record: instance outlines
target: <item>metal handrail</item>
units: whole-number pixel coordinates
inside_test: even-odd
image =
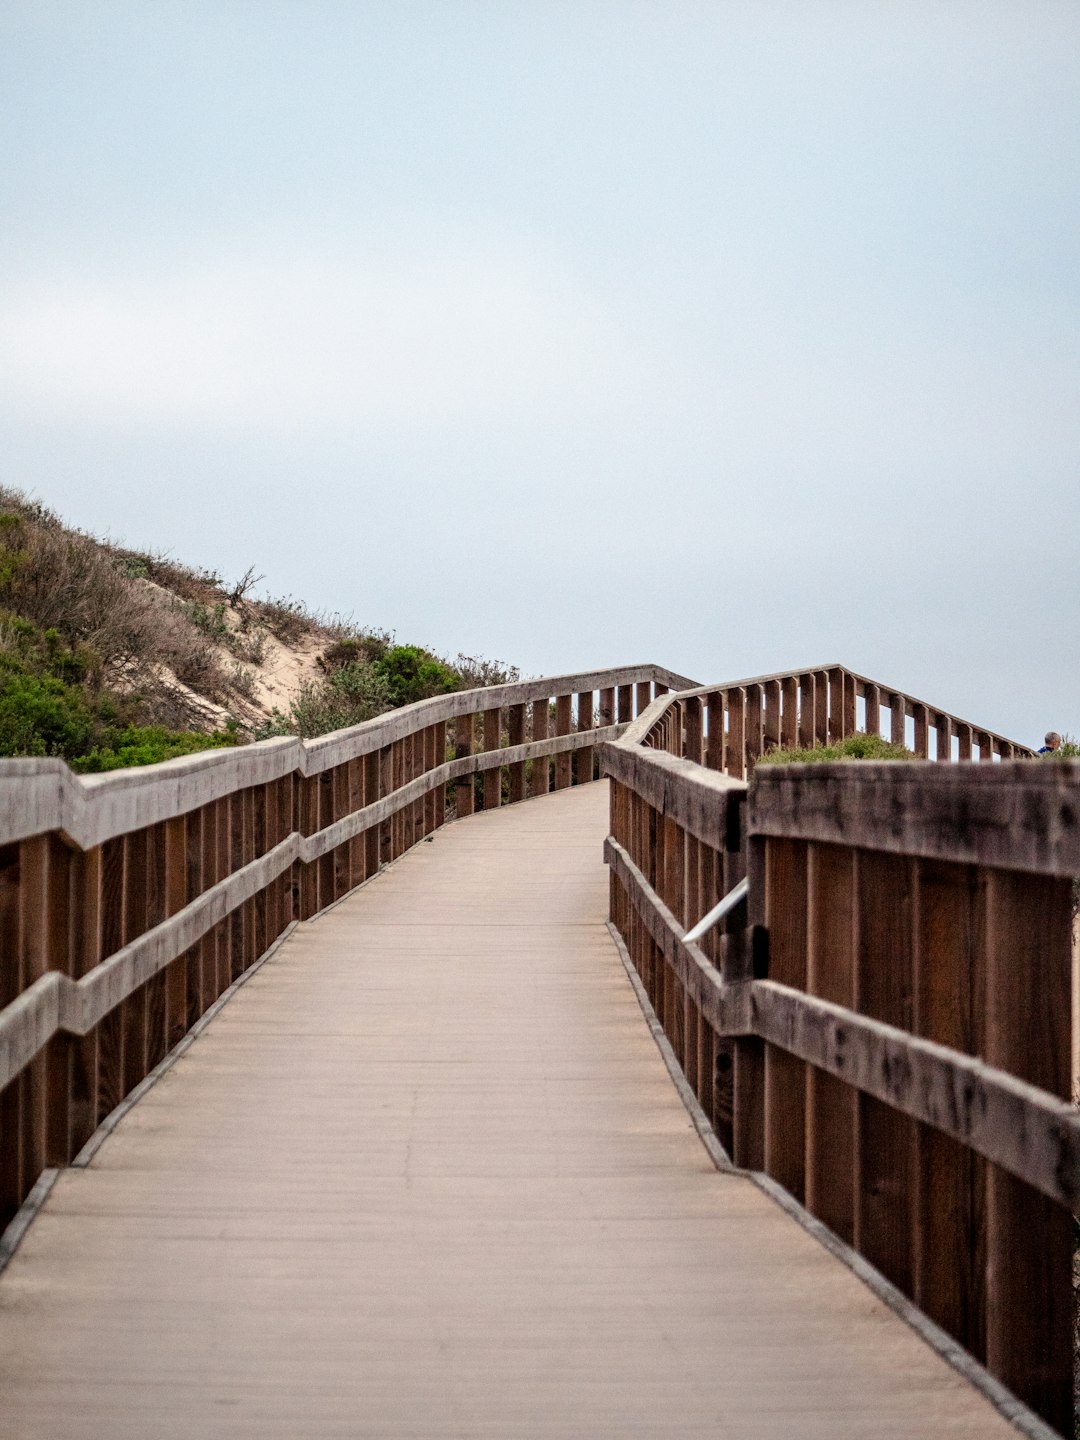
[[[743,878],[684,936],[684,942],[691,943],[698,941],[712,928],[742,902],[747,896],[749,888],[749,879]]]

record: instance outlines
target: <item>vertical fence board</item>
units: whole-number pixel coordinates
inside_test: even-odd
[[[906,1295],[912,1292],[915,1203],[915,1122],[882,1102],[860,1092],[856,1110],[855,1201],[854,1246]],[[858,850],[855,865],[856,893],[856,1009],[865,1014],[910,1032],[913,1018],[912,904],[913,863],[906,857]]]
[[[458,716],[455,723],[455,758],[469,757],[473,752],[474,744],[475,715]],[[472,774],[457,778],[455,794],[455,814],[460,818],[474,813],[474,782]]]
[[[765,921],[769,937],[769,978],[799,990],[806,989],[807,949],[807,847],[805,842],[771,838],[765,844]],[[806,1064],[774,1045],[766,1045],[764,1083],[764,1169],[801,1202],[805,1192],[805,1162]]]
[[[753,684],[745,687],[745,774],[751,774],[757,759],[761,755],[763,747],[763,689],[761,685]]]
[[[144,924],[145,931],[154,928],[165,919],[167,911],[166,840],[165,823],[150,826],[147,832],[147,897]],[[168,1050],[168,973],[162,970],[147,982],[147,1043],[146,1066],[148,1071],[154,1068],[164,1057]]]
[[[985,1184],[985,1163],[957,1141],[927,1125],[916,1125],[917,1214],[915,1232],[913,1297],[918,1307],[961,1342],[976,1358],[985,1359],[985,1321],[983,1205],[975,1200]],[[915,941],[914,1027],[915,1033],[969,1055],[982,1050],[981,986],[976,964],[979,892],[975,867],[923,860],[918,864],[918,899]]]
[[[577,750],[574,762],[575,774],[575,783],[580,784],[592,782],[595,769],[595,750],[593,745]],[[591,732],[594,726],[593,713],[593,691],[580,693],[577,697],[577,729],[579,733]]]
[[[798,745],[803,748],[813,748],[816,738],[815,723],[816,681],[813,673],[809,672],[799,676]]]
[[[103,849],[102,954],[105,958],[120,948],[123,943],[124,849],[123,836],[105,842]],[[118,1007],[100,1021],[99,1030],[99,1121],[123,1099],[123,1057],[124,1031],[122,1007]]]
[[[1069,1434],[1072,1423],[1072,1219],[1069,1212],[992,1164],[987,1167],[987,1363],[991,1371],[1050,1424]],[[1071,883],[1067,880],[992,870],[987,883],[986,972],[986,1061],[1062,1098],[1069,1098],[1071,947]]]
[[[122,945],[145,932],[148,892],[147,876],[148,860],[148,835],[146,830],[137,830],[123,838],[123,920]],[[145,984],[127,998],[120,1007],[123,1017],[123,1062],[121,1076],[121,1096],[125,1096],[140,1082],[147,1072],[147,1043],[148,1003],[147,988]]]
[[[849,1245],[854,1240],[855,1092],[837,1078],[808,1066],[806,1122],[806,1207]],[[836,845],[810,844],[808,852],[807,877],[807,992],[849,1008],[855,1004],[854,912],[854,875],[852,851]]]
[[[94,968],[102,959],[102,849],[99,845],[85,852],[75,851],[71,858],[71,974],[77,980]],[[90,1033],[74,1042],[72,1059],[71,1124],[71,1154],[77,1153],[96,1127],[98,1116],[98,1031],[96,1026]]]
[[[568,695],[561,695],[556,698],[555,709],[555,735],[568,735],[571,730],[571,717],[572,697]],[[554,762],[554,789],[559,790],[570,786],[572,777],[572,757],[570,751],[556,754]]]
[[[526,707],[523,703],[510,706],[507,713],[508,742],[511,748],[525,743],[526,720]],[[508,767],[509,775],[509,803],[516,803],[526,799],[526,769],[525,762],[516,762]]]
[[[163,910],[168,917],[177,913],[187,904],[187,818],[179,815],[164,822],[162,828],[164,879]],[[165,1050],[171,1050],[188,1029],[188,955],[183,955],[173,962],[164,973],[165,987]]]
[[[533,700],[531,707],[531,737],[533,741],[548,739],[549,723],[549,699]],[[549,762],[547,756],[533,758],[531,763],[530,796],[536,796],[549,793]]]
[[[744,696],[741,689],[737,688],[726,692],[726,706],[728,717],[728,728],[726,750],[727,759],[725,768],[727,773],[734,778],[741,779],[746,775],[746,752],[744,714]]]

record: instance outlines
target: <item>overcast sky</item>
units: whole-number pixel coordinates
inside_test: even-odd
[[[1050,726],[1080,732],[1080,267],[1080,6],[1039,0],[679,3],[260,0],[7,0],[0,11],[0,474],[85,528],[235,575],[255,563],[266,586],[439,649],[507,659],[533,674],[652,659],[706,682],[835,660],[1028,742]]]

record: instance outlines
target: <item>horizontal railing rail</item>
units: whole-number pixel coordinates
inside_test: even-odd
[[[0,1230],[12,1218],[44,1168],[68,1164],[98,1125],[168,1053],[228,987],[251,969],[297,921],[310,919],[451,818],[595,779],[597,744],[616,738],[658,693],[689,682],[656,665],[647,665],[532,680],[433,697],[344,731],[308,741],[286,738],[83,778],[57,760],[0,760]]]
[[[995,764],[837,763],[758,767],[728,708],[731,695],[774,681],[790,696],[791,675],[663,695],[600,754],[612,783],[609,861],[612,919],[691,1087],[736,1166],[767,1175],[863,1257],[1047,1422],[1065,1432],[1072,1423],[1072,1212],[1080,1210],[1080,1118],[1070,1096],[1071,878],[1080,873],[1080,764],[1009,761]],[[694,943],[687,935],[746,877],[747,897]],[[845,673],[824,692],[845,701]],[[1013,754],[1030,752],[970,726]],[[723,771],[727,760],[753,776],[748,782]],[[828,741],[830,710],[812,738]]]

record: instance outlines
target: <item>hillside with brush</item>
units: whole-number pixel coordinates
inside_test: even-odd
[[[309,737],[361,722],[385,711],[431,695],[518,678],[515,668],[460,654],[452,662],[417,644],[397,644],[392,633],[315,612],[293,598],[260,597],[254,568],[231,584],[215,572],[184,565],[168,554],[139,551],[74,530],[41,504],[10,488],[0,487],[0,756],[61,756],[77,771],[98,771],[154,762],[194,751],[285,734]]]

